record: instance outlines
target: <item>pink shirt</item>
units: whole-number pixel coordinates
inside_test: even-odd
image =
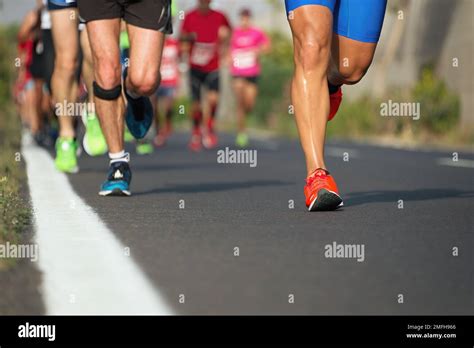
[[[245,29],[239,28],[234,29],[231,41],[231,56],[232,60],[231,67],[231,74],[234,76],[246,76],[244,77],[257,76],[260,74],[261,69],[257,51],[261,47],[269,42],[269,40],[266,34],[258,28],[252,27]]]

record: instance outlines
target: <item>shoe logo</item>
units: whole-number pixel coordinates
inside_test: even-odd
[[[123,177],[123,175],[120,170],[116,170],[116,172],[115,172],[113,177],[115,178],[113,179],[122,179]]]

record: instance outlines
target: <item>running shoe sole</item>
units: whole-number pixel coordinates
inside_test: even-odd
[[[309,207],[307,211],[330,211],[335,210],[343,206],[343,202],[340,196],[334,192],[330,191],[326,189],[321,189],[318,194],[318,195],[313,201]]]
[[[56,166],[56,169],[61,172],[67,174],[77,174],[79,171],[79,167],[77,166],[74,167],[69,169],[62,169]]]
[[[122,190],[118,188],[116,188],[112,190],[108,190],[100,191],[99,194],[101,196],[131,196],[131,192],[127,190]]]

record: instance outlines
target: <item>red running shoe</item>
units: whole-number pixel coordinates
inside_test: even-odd
[[[190,150],[196,152],[201,151],[202,147],[202,138],[201,133],[199,129],[194,129],[189,143],[188,146]]]
[[[218,138],[214,130],[214,120],[213,118],[209,118],[207,122],[207,129],[203,136],[203,138],[202,142],[205,148],[208,149],[212,149],[216,147],[218,143]]]
[[[319,168],[314,171],[306,180],[304,191],[306,198],[306,205],[309,211],[322,211],[335,210],[343,205],[342,199],[339,194],[338,189],[333,177],[325,169]]]
[[[218,143],[218,139],[217,135],[213,132],[212,132],[209,131],[204,134],[202,141],[203,144],[206,149],[212,149],[216,147]]]

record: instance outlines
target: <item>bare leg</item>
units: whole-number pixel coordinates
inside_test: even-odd
[[[329,96],[327,84],[327,73],[330,55],[330,47],[332,35],[332,13],[327,7],[316,5],[298,7],[294,12],[294,18],[289,20],[293,35],[295,70],[292,86],[292,100],[295,110],[297,125],[303,150],[305,155],[308,175],[318,168],[325,168],[324,157],[324,147],[327,119],[329,112]]]
[[[202,121],[203,116],[202,115],[203,111],[201,106],[201,102],[199,101],[193,101],[191,105],[191,113],[193,120],[193,124],[194,130],[198,130],[200,128]]]
[[[367,43],[354,40],[335,34],[332,41],[332,53],[331,62],[328,75],[329,82],[334,85],[339,85],[346,84],[350,85],[358,83],[366,73],[372,62],[375,52],[377,44],[373,43]]]
[[[161,60],[164,41],[164,34],[158,31],[141,28],[128,24],[127,25],[130,41],[130,64],[127,79],[125,83],[128,92],[141,96],[149,96],[153,94],[159,86],[161,78],[160,71]]]
[[[245,113],[245,117],[242,123],[241,131],[245,130],[245,124],[246,118],[252,111],[254,107],[257,95],[258,95],[258,89],[256,84],[249,82],[245,81],[244,84],[245,88],[244,89],[244,101]]]
[[[119,58],[119,45],[120,19],[107,19],[105,20],[96,20],[87,23],[87,27],[94,65],[94,77],[97,84],[102,88],[108,90],[112,89],[121,84],[121,66]],[[124,148],[123,133],[124,135],[124,98],[120,97],[114,100],[105,100],[94,96],[95,106],[110,153],[116,153],[121,152]]]
[[[245,113],[244,86],[244,82],[241,78],[236,78],[233,82],[233,87],[236,100],[236,105],[237,111],[236,109],[237,117],[237,127],[239,132],[244,131],[245,127]]]
[[[153,106],[154,110],[154,114],[155,130],[156,134],[158,134],[160,130],[160,122],[161,116],[160,105],[161,107],[160,98],[155,94],[150,97],[150,100]]]
[[[33,99],[32,104],[34,110],[31,115],[31,132],[34,134],[41,130],[43,123],[43,118],[44,114],[41,106],[42,102],[43,90],[43,80],[34,79]]]
[[[209,119],[207,121],[208,126],[210,131],[213,131],[214,122],[213,122],[216,116],[216,112],[219,99],[219,93],[216,91],[209,90],[206,94],[208,109],[208,115]]]
[[[87,33],[87,31],[83,30],[80,36],[80,40],[82,51],[83,56],[82,67],[82,75],[87,88],[88,94],[88,103],[91,108],[94,102],[93,87],[94,76],[93,65],[93,61],[91,49]],[[94,112],[93,108],[92,110],[87,111]]]
[[[174,97],[172,96],[168,96],[164,98],[163,97],[163,102],[165,117],[165,122],[168,129],[166,130],[169,131],[171,127],[172,118],[173,114],[174,102]]]
[[[75,89],[75,74],[78,63],[78,38],[77,29],[78,31],[77,9],[67,9],[51,11],[52,33],[55,49],[55,66],[51,82],[53,103],[74,103],[77,99],[77,89]],[[73,138],[75,134],[72,115],[57,114],[60,130],[59,135],[63,137]],[[71,16],[71,11],[75,12],[75,16]]]

